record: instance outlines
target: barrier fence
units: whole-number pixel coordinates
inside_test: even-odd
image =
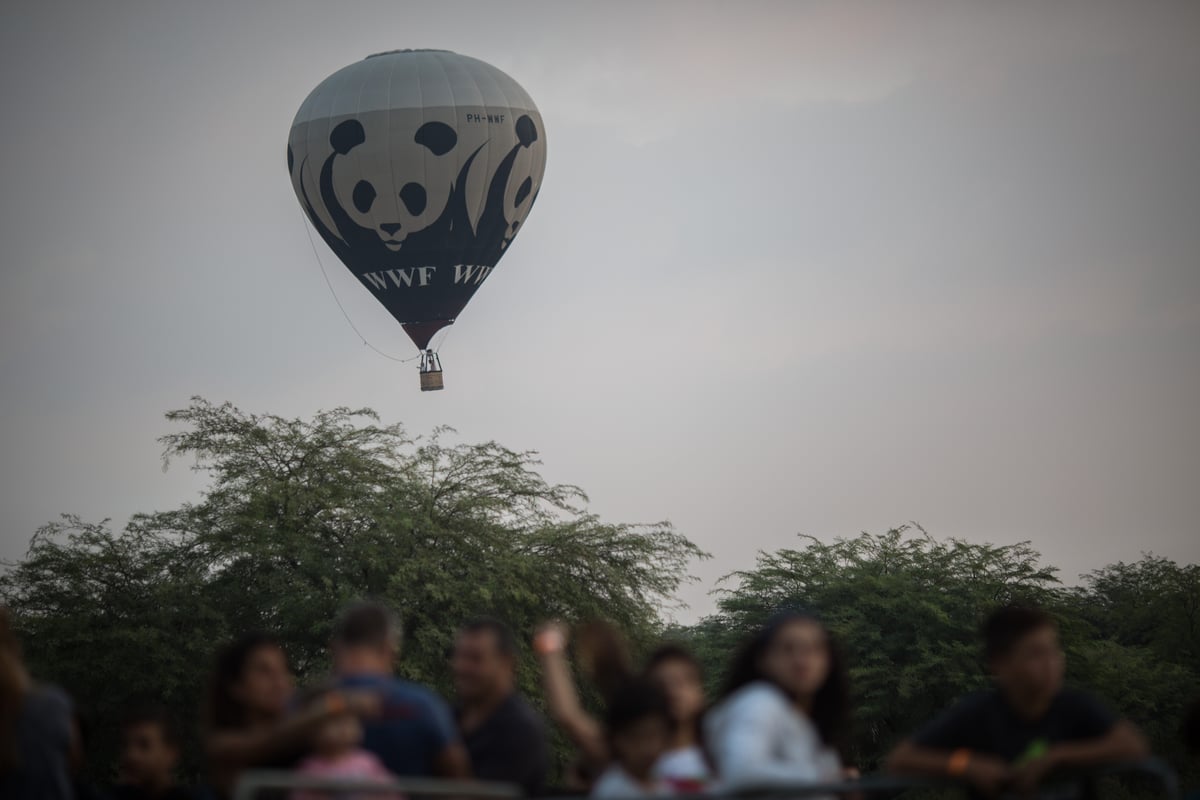
[[[310,777],[284,771],[255,770],[244,773],[236,787],[232,800],[262,800],[268,791],[271,797],[278,797],[280,793],[301,790],[329,800],[339,800],[403,795],[408,800],[424,798],[453,798],[457,800],[508,800],[525,797],[520,788],[511,784],[484,782],[405,778],[386,783]],[[797,800],[815,797],[867,797],[894,796],[916,789],[957,789],[965,791],[970,787],[960,779],[928,779],[877,774],[843,782],[772,787],[735,793],[707,792],[702,796],[711,800],[729,800],[746,797]],[[1180,789],[1177,775],[1166,763],[1155,757],[1141,761],[1109,765],[1085,770],[1073,770],[1053,775],[1034,796],[1043,798],[1074,797],[1063,792],[1086,781],[1113,776],[1138,776],[1148,779],[1156,787],[1152,796],[1172,800],[1180,800]],[[549,795],[545,800],[579,800],[579,795]],[[643,800],[663,800],[660,796]]]

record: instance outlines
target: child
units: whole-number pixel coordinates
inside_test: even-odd
[[[188,800],[193,794],[176,784],[175,773],[180,757],[180,743],[176,726],[165,710],[155,705],[134,710],[125,717],[122,725],[119,782],[112,794],[118,800]]]
[[[643,679],[636,679],[617,690],[610,701],[606,720],[608,745],[614,761],[592,787],[591,798],[631,798],[671,794],[670,787],[655,776],[655,766],[670,744],[672,721],[669,703],[663,691],[655,684]]]
[[[374,754],[361,748],[363,729],[359,719],[347,709],[343,708],[342,713],[334,713],[319,727],[313,742],[313,753],[301,762],[297,769],[299,775],[321,779],[354,782],[388,783],[396,779]],[[303,790],[293,793],[292,800],[323,800],[329,796],[329,790]],[[336,712],[338,704],[345,705],[344,696],[338,692],[329,692],[316,701]],[[401,800],[401,795],[384,792],[365,792],[353,797],[357,800]],[[342,792],[337,797],[346,797]]]

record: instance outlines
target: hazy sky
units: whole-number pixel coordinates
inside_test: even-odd
[[[466,439],[540,450],[548,479],[584,486],[597,513],[616,521],[670,520],[715,557],[697,567],[685,620],[710,609],[714,579],[808,533],[831,539],[917,520],[935,535],[1005,543],[1028,539],[1067,577],[1148,550],[1180,560],[1200,560],[1200,2],[702,3],[7,2],[0,9],[0,101],[5,121],[0,212],[0,557],[19,558],[36,526],[65,511],[123,522],[132,511],[168,508],[193,497],[203,483],[180,463],[164,474],[156,438],[170,429],[161,415],[197,394],[252,410],[302,416],[333,405],[371,406],[416,434],[449,423]],[[447,391],[421,395],[414,365],[398,365],[368,351],[343,320],[315,261],[283,158],[290,121],[307,93],[328,74],[375,51],[437,46],[481,58],[510,73],[537,101],[546,125],[549,163],[538,204],[506,258],[451,331],[442,349]],[[392,319],[320,243],[331,279],[352,317],[376,346],[407,357],[413,349]]]

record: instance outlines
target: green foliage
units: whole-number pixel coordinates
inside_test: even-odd
[[[152,698],[167,704],[194,738],[211,651],[238,632],[267,629],[281,637],[301,678],[327,670],[326,646],[332,621],[343,604],[362,597],[380,598],[398,610],[406,625],[401,673],[449,694],[445,656],[457,624],[482,613],[506,620],[526,644],[535,625],[552,615],[566,620],[606,617],[630,632],[635,642],[648,642],[661,628],[659,612],[685,579],[690,560],[705,555],[667,523],[642,526],[608,523],[585,511],[586,496],[577,487],[548,484],[538,473],[536,455],[495,444],[446,444],[446,429],[425,440],[411,439],[399,425],[384,426],[369,410],[334,409],[307,421],[249,414],[196,398],[189,407],[166,415],[184,429],[164,437],[164,462],[186,458],[212,479],[200,501],[172,511],[139,515],[121,533],[71,517],[43,527],[34,537],[27,558],[4,574],[0,590],[18,619],[34,674],[63,685],[96,717],[96,774],[105,774],[115,751],[114,731],[122,708],[135,699]],[[523,658],[520,680],[527,693],[538,694],[532,658]]]

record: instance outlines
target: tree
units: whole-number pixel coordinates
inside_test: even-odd
[[[185,457],[212,479],[199,501],[171,511],[137,515],[121,533],[70,516],[40,529],[25,560],[10,567],[0,583],[0,592],[15,612],[35,674],[62,684],[96,716],[97,728],[113,730],[121,708],[135,698],[153,696],[165,703],[194,732],[201,689],[213,648],[240,631],[268,630],[281,637],[301,678],[327,669],[326,647],[333,618],[346,602],[365,597],[380,599],[400,611],[406,627],[402,674],[448,692],[445,656],[455,628],[469,617],[484,614],[506,620],[526,643],[535,625],[548,617],[610,619],[644,644],[661,630],[660,612],[686,577],[690,561],[705,554],[668,524],[638,525],[608,523],[585,511],[587,497],[577,487],[547,483],[537,471],[536,455],[496,444],[446,444],[447,428],[424,440],[409,437],[400,425],[382,425],[370,410],[334,409],[305,420],[250,414],[195,398],[189,406],[166,415],[184,428],[163,438],[165,464]],[[98,741],[97,772],[112,764],[113,736]],[[525,658],[520,680],[527,693],[537,691],[532,658]]]

